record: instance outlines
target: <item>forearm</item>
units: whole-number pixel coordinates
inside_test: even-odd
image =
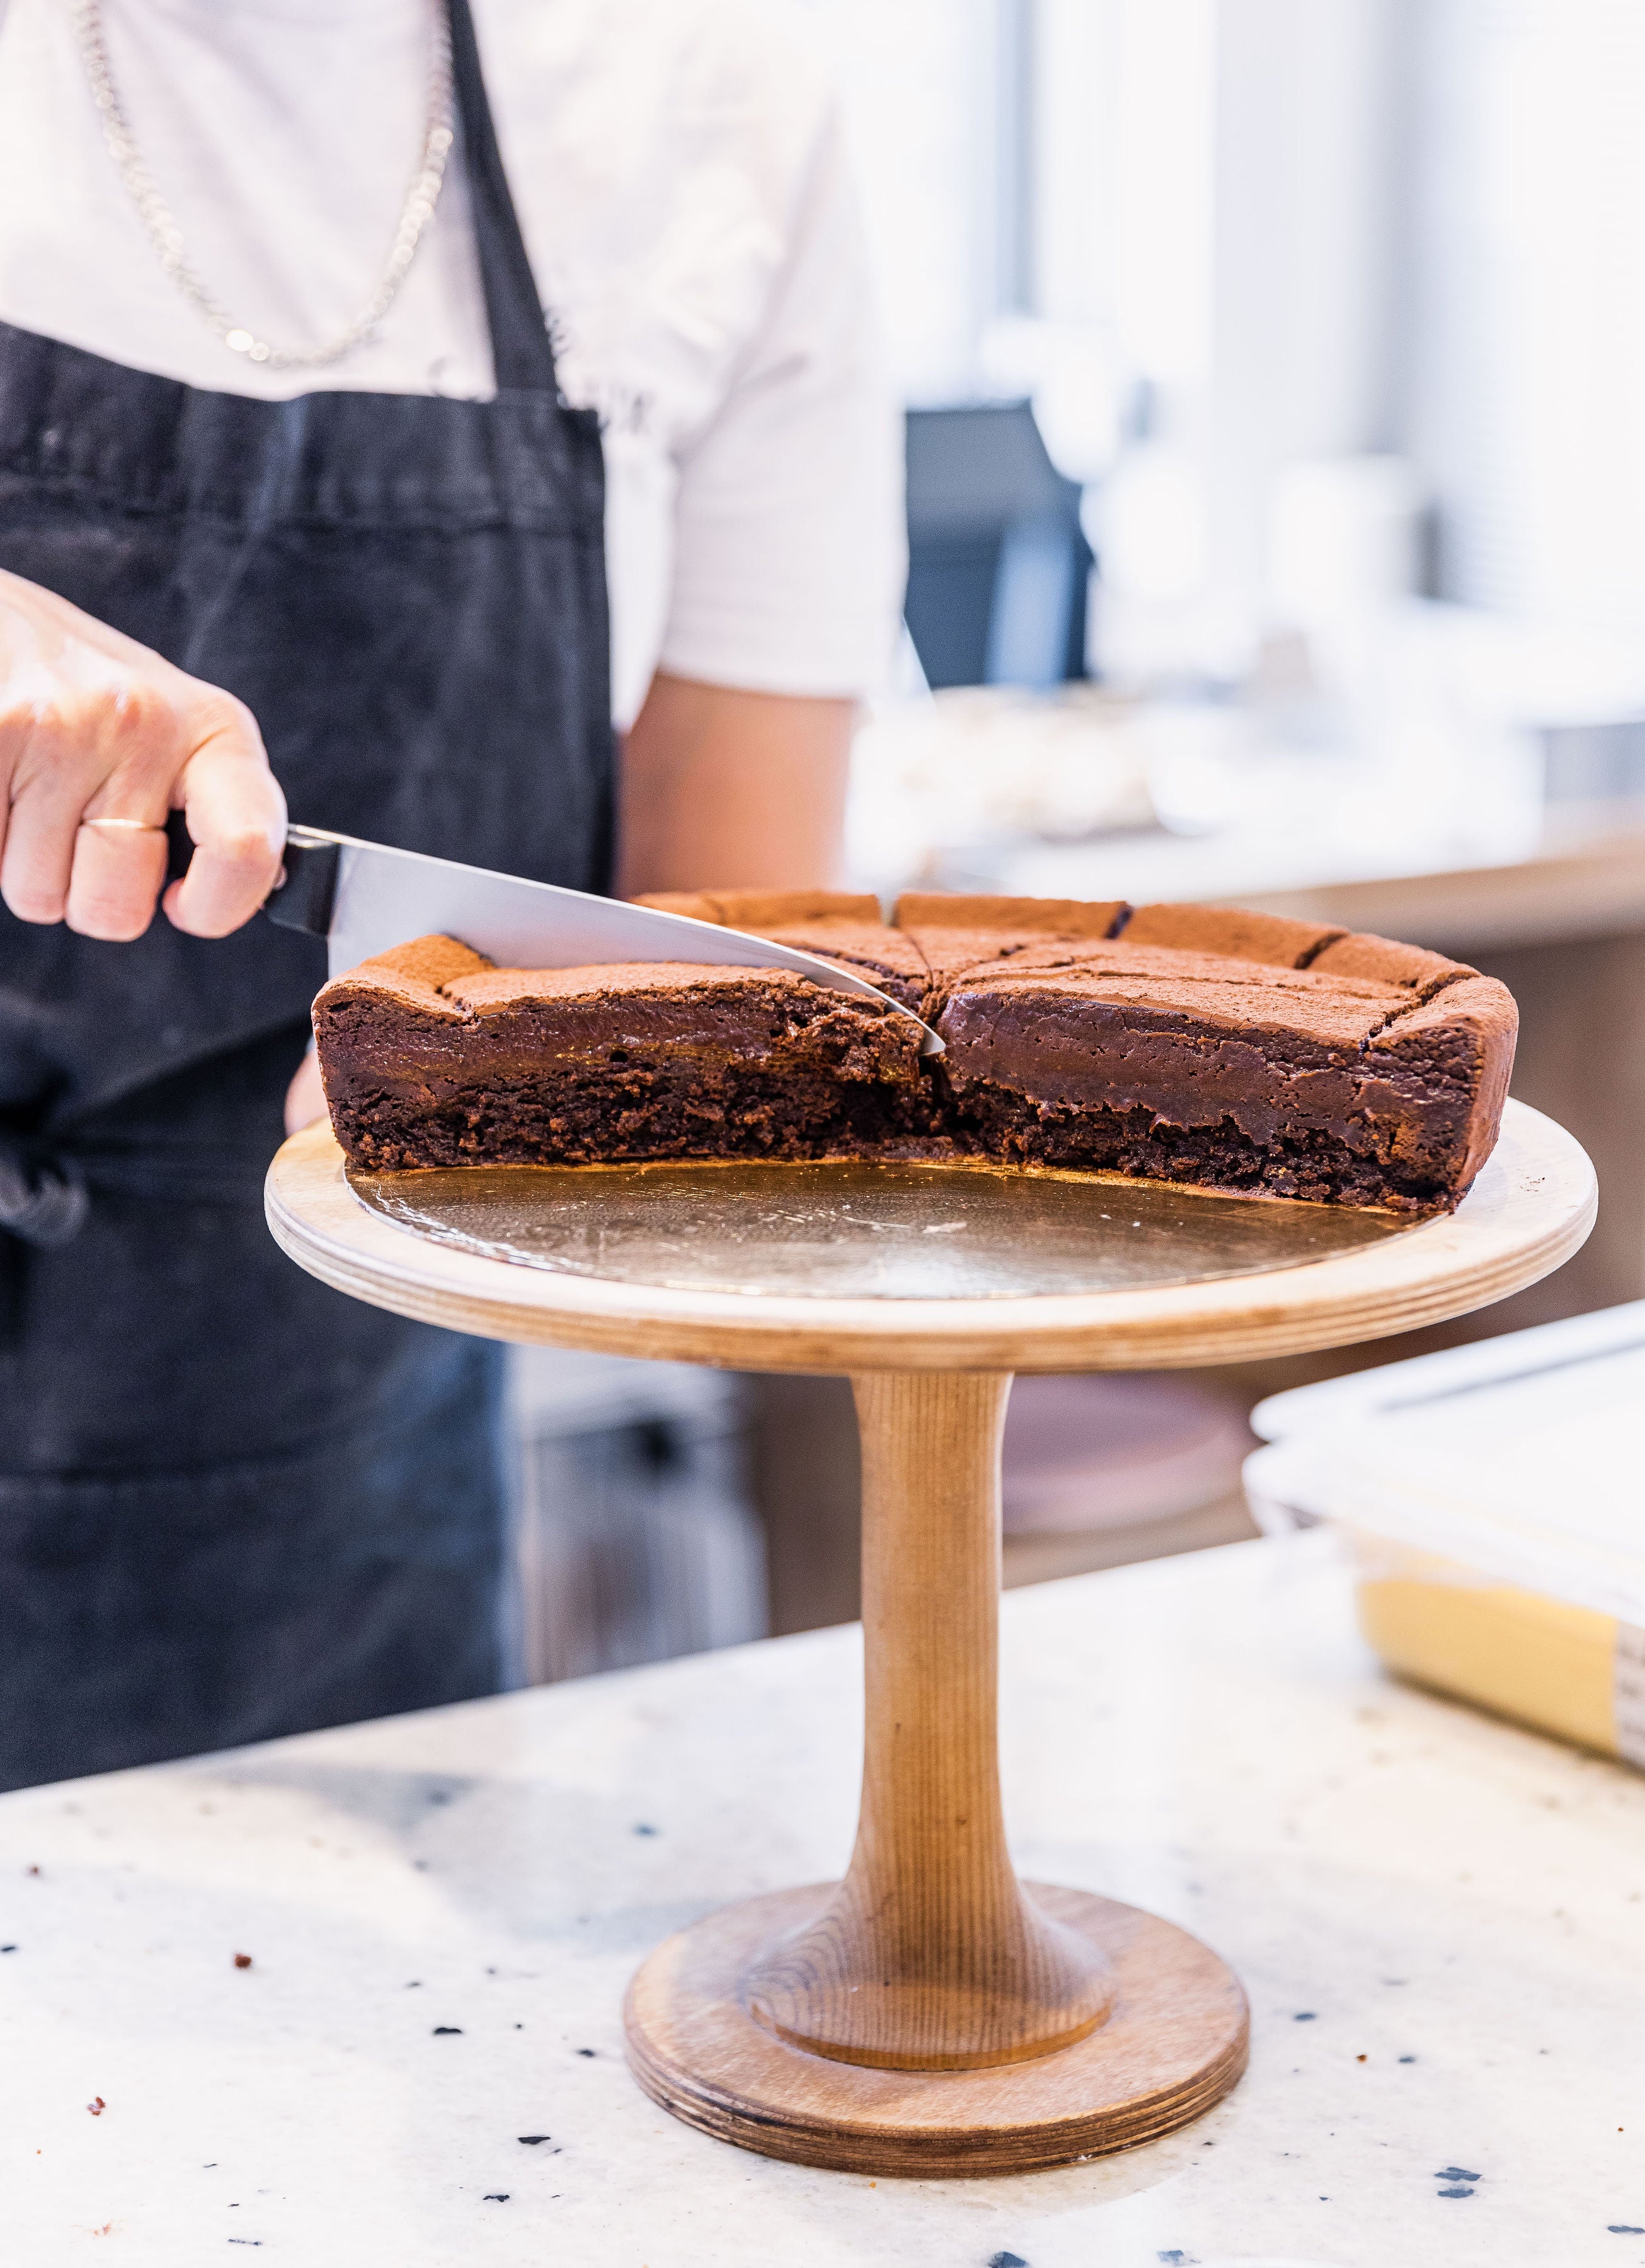
[[[624,743],[619,814],[618,891],[622,895],[703,887],[799,887],[825,885],[837,880],[841,861],[846,774],[856,704],[847,700],[779,696],[704,685],[659,674]]]

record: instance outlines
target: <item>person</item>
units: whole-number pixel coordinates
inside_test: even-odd
[[[838,112],[796,28],[755,0],[0,0],[0,1785],[81,1773],[489,1692],[510,1678],[498,1349],[385,1314],[321,1287],[280,1256],[261,1221],[261,1181],[282,1129],[321,1107],[304,1047],[324,948],[261,917],[290,819],[588,890],[819,882],[836,857],[852,707],[889,656],[898,614],[900,433],[879,354]],[[181,813],[193,852],[168,880],[166,821]]]

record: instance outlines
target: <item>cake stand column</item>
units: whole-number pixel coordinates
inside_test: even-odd
[[[1247,2012],[1239,1984],[1215,1954],[1170,1924],[1085,1891],[1017,1882],[1005,1843],[997,1756],[1000,1449],[1008,1375],[954,1373],[874,1373],[856,1379],[864,1468],[865,1768],[858,1837],[845,1881],[769,1893],[711,1914],[655,1949],[631,1983],[625,2014],[631,2064],[645,2091],[688,2124],[771,2155],[874,2175],[985,2174],[1059,2164],[1168,2132],[1210,2106],[1236,2080],[1246,2056]]]
[[[854,1381],[863,1451],[863,1616],[866,1656],[866,1742],[861,1813],[851,1868],[823,1912],[760,1960],[744,1981],[745,2003],[754,2018],[786,2041],[843,2062],[910,2071],[954,2071],[1020,2062],[1078,2041],[1103,2021],[1115,1996],[1111,1965],[1096,1944],[1047,1916],[1019,1886],[1006,1845],[997,1759],[998,1630],[1000,1571],[1000,1442],[1011,1377],[990,1373],[870,1373]]]

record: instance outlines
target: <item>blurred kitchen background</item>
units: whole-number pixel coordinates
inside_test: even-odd
[[[1602,1219],[1588,1249],[1533,1291],[1444,1330],[1229,1373],[1020,1382],[1007,1436],[1007,1580],[1029,1581],[1250,1534],[1237,1476],[1257,1397],[1310,1378],[1641,1296],[1645,1277],[1645,7],[1637,0],[807,0],[805,11],[843,86],[908,436],[911,569],[904,656],[858,741],[849,841],[856,886],[984,887],[1033,895],[1228,900],[1391,933],[1448,951],[1508,981],[1523,1010],[1516,1094],[1568,1124],[1599,1167]],[[515,1372],[527,1675],[552,1678],[849,1617],[856,1612],[856,1446],[845,1381],[770,1380],[527,1351]]]

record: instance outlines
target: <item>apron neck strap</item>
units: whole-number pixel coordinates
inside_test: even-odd
[[[468,0],[448,0],[453,78],[498,392],[557,392],[554,356],[545,318],[501,158],[483,77],[476,31]]]

